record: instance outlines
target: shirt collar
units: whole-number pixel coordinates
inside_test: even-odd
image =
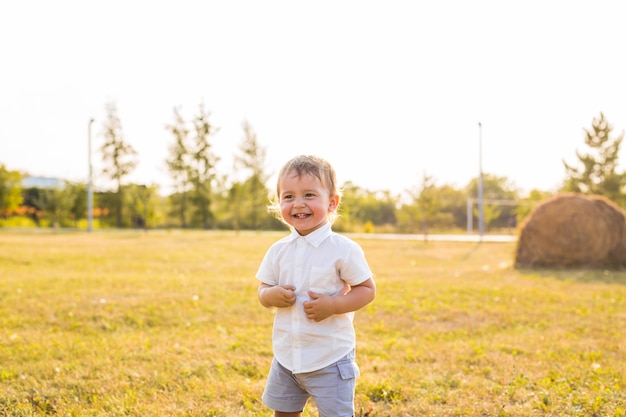
[[[289,242],[301,237],[303,238],[314,247],[318,247],[331,233],[331,224],[328,222],[322,226],[318,229],[312,232],[305,236],[301,236],[293,227],[291,231],[291,234],[288,238]]]

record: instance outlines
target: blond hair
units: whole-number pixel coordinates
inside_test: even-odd
[[[340,202],[341,196],[341,190],[338,188],[335,170],[329,162],[322,158],[310,155],[299,155],[288,161],[279,171],[276,188],[276,195],[267,209],[285,224],[280,212],[280,193],[281,195],[280,185],[281,179],[292,173],[299,177],[306,175],[312,175],[318,178],[323,186],[328,192],[330,197],[338,196]],[[336,220],[339,203],[336,208],[329,215],[329,220],[332,224]]]

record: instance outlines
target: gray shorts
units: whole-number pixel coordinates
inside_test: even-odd
[[[354,350],[347,356],[335,363],[322,369],[307,373],[294,374],[285,368],[274,358],[263,396],[263,402],[271,409],[282,412],[302,412],[309,398],[314,398],[320,417],[350,417],[354,415],[354,397],[356,377],[359,376],[359,370],[354,358]]]

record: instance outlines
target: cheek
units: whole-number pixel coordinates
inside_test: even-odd
[[[283,217],[288,214],[289,214],[291,207],[289,204],[284,204],[284,203],[280,205],[280,210]]]
[[[317,213],[325,213],[323,214],[330,212],[331,210],[330,204],[327,204],[322,203],[318,204],[315,204],[314,208],[313,206],[312,209]]]

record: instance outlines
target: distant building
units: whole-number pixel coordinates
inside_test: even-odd
[[[25,177],[22,181],[22,188],[29,188],[52,189],[59,188],[63,188],[66,182],[58,178],[40,177]]]

